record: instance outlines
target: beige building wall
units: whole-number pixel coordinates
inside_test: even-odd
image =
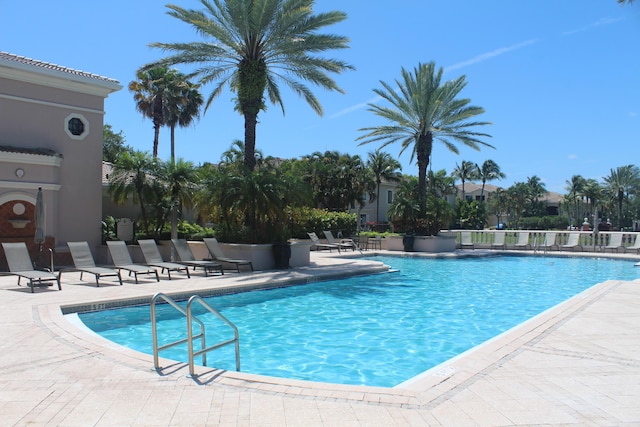
[[[102,160],[104,100],[109,94],[122,88],[117,81],[103,77],[6,53],[0,51],[0,163],[0,201],[22,200],[29,202],[35,199],[38,188],[42,187],[45,202],[46,234],[54,238],[56,246],[64,246],[67,241],[86,240],[93,246],[100,243],[102,211]],[[73,129],[71,125],[81,125]]]

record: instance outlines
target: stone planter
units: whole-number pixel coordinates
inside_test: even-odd
[[[235,258],[251,260],[255,270],[269,270],[274,268],[274,262],[272,244],[248,244],[220,243],[225,255],[230,258]],[[291,256],[289,262],[289,266],[293,268],[298,267],[310,265],[310,248],[311,244],[306,242],[293,240],[291,243]]]
[[[451,252],[455,251],[456,243],[455,236],[440,235],[438,236],[414,236],[413,251],[418,252],[437,253],[444,252]],[[382,248],[391,251],[404,251],[403,236],[386,236],[382,241]]]

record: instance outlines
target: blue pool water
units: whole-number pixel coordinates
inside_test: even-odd
[[[640,270],[629,261],[601,259],[539,257],[501,257],[447,260],[388,257],[374,257],[400,271],[399,272],[209,298],[208,303],[237,325],[240,333],[242,372],[316,381],[391,387],[482,343],[590,287],[609,279],[631,280],[637,278]],[[105,338],[139,351],[152,354],[152,345],[149,310],[148,306],[82,313],[78,316],[87,326]],[[158,309],[160,345],[186,337],[185,319],[164,304]],[[235,370],[233,345],[208,354],[208,365],[230,370]],[[201,314],[208,327],[208,345],[234,337],[215,317]],[[188,362],[186,346],[161,352],[161,357]]]

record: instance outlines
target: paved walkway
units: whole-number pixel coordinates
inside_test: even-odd
[[[119,347],[76,326],[61,314],[60,307],[84,305],[100,307],[105,302],[136,298],[147,299],[156,292],[197,292],[214,287],[249,286],[292,278],[303,281],[380,268],[379,264],[313,253],[311,267],[282,272],[231,273],[217,277],[154,281],[144,279],[136,286],[131,279],[121,287],[104,278],[104,285],[96,289],[92,277],[81,281],[77,272],[63,276],[63,291],[40,287],[33,295],[24,287],[17,287],[15,277],[0,277],[0,426],[27,425],[94,426],[174,426],[197,425],[248,426],[414,426],[613,425],[640,425],[640,282],[607,281],[505,334],[396,388],[346,386],[287,380],[200,368],[198,380],[188,379],[186,364],[163,361],[160,374],[152,370],[152,357]]]

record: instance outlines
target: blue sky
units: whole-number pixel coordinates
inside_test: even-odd
[[[487,111],[479,119],[494,123],[480,129],[493,137],[485,140],[496,148],[477,151],[461,146],[457,156],[438,143],[434,146],[431,167],[451,171],[464,160],[480,163],[490,158],[498,163],[508,178],[493,183],[505,187],[537,174],[551,191],[564,192],[565,181],[575,174],[599,180],[617,166],[639,163],[636,155],[640,137],[640,3],[622,7],[614,0],[484,0],[436,1],[430,0],[360,1],[317,0],[316,11],[341,10],[348,14],[347,20],[327,30],[350,38],[350,49],[327,53],[351,63],[357,69],[334,77],[346,94],[314,89],[324,108],[324,117],[319,117],[294,93],[283,92],[286,115],[275,105],[259,116],[257,147],[266,155],[289,158],[331,149],[365,158],[377,145],[358,146],[359,128],[385,124],[365,107],[376,98],[373,89],[399,78],[401,67],[412,69],[419,63],[433,61],[445,70],[445,79],[466,75],[468,84],[461,95]],[[196,41],[201,39],[186,25],[166,14],[165,1],[147,0],[78,1],[70,0],[23,2],[1,0],[0,50],[114,78],[124,87],[107,98],[105,122],[124,133],[127,143],[138,150],[151,151],[153,138],[152,123],[136,111],[132,95],[126,88],[139,66],[161,57],[163,52],[147,47],[150,42]],[[176,156],[198,163],[217,162],[234,140],[243,138],[243,120],[233,109],[230,93],[218,98],[195,125],[176,133]],[[391,144],[385,150],[400,160],[404,173],[417,175],[417,166],[406,153],[399,157],[400,146]],[[159,156],[166,160],[170,153],[169,130],[162,129]],[[188,8],[202,8],[198,0],[176,0],[175,4]],[[202,88],[206,97],[210,89]]]

